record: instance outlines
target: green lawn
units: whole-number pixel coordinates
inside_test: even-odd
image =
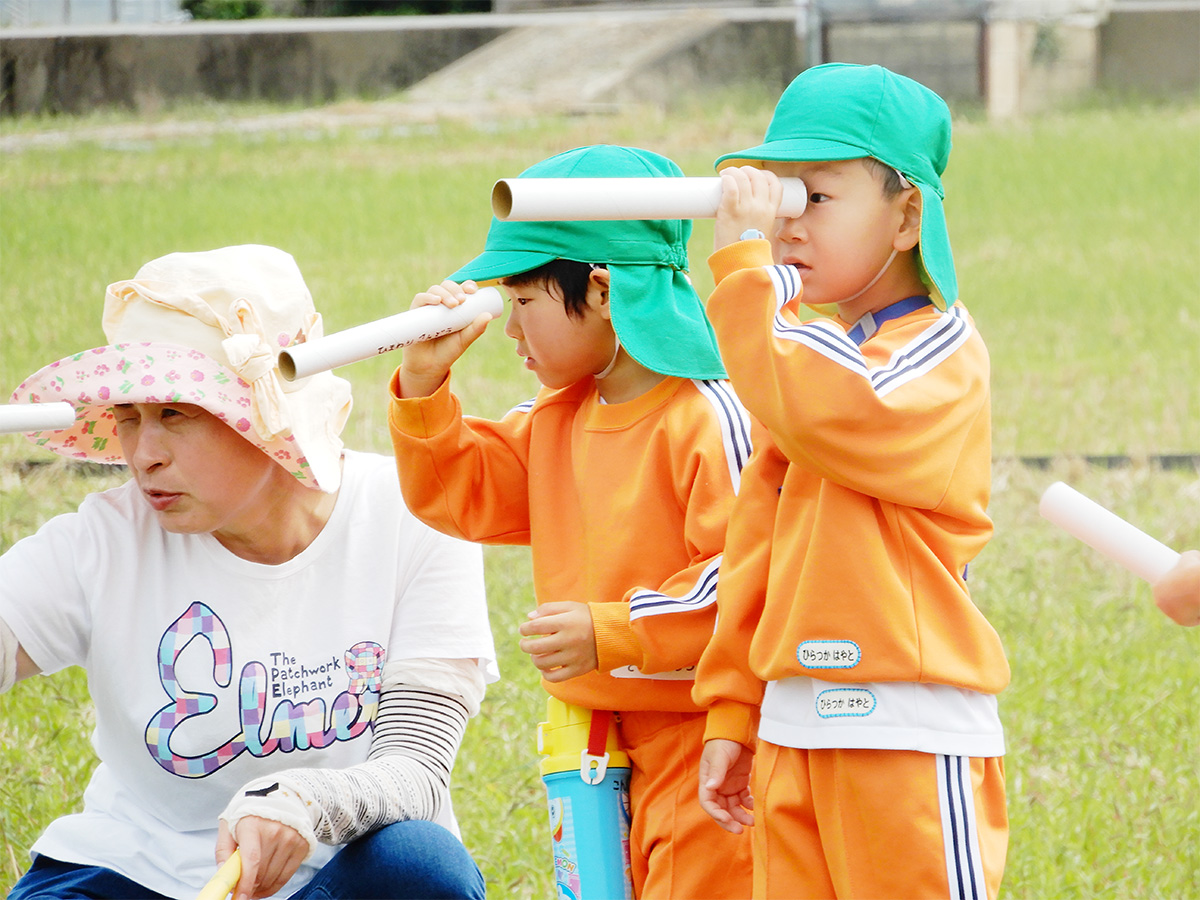
[[[1012,833],[1005,885],[1006,897],[1187,897],[1200,885],[1200,629],[1179,629],[1153,608],[1148,587],[1037,517],[1036,502],[1045,485],[1062,479],[1176,548],[1200,547],[1200,481],[1194,468],[1166,472],[1146,462],[1152,455],[1200,452],[1200,105],[1093,108],[1000,126],[960,117],[947,182],[947,208],[962,290],[992,353],[996,465],[992,509],[997,535],[971,571],[976,598],[1006,641],[1014,682],[1000,700],[1009,742],[1007,766]],[[731,97],[674,110],[390,131],[208,137],[168,142],[80,143],[0,156],[0,384],[5,392],[43,363],[102,342],[98,319],[104,286],[164,252],[246,242],[272,243],[295,254],[331,332],[406,309],[413,294],[478,252],[487,229],[490,184],[554,152],[597,141],[634,144],[671,155],[688,174],[707,175],[717,154],[758,142],[771,106]],[[535,676],[516,648],[516,626],[532,604],[527,553],[501,548],[487,551],[490,605],[504,674],[469,731],[456,773],[456,804],[466,839],[497,898],[552,897],[551,869],[533,731],[544,707]],[[0,892],[24,869],[25,850],[50,819],[76,808],[92,764],[85,680],[73,671],[24,683],[0,701]],[[49,459],[17,437],[0,437],[0,550],[119,475],[101,477]],[[454,379],[468,412],[496,416],[537,389],[497,326],[464,359]],[[342,369],[355,385],[357,407],[345,435],[351,447],[388,450],[382,415],[393,355]],[[693,276],[702,294],[712,286],[704,264],[712,225],[700,221],[692,244]],[[1088,468],[1077,457],[1112,453],[1135,458],[1125,469]],[[1048,471],[1011,461],[1031,454],[1058,458]]]

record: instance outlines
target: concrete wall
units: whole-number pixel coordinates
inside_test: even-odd
[[[513,28],[531,25],[539,16],[527,13],[345,19],[287,19],[142,28],[0,29],[0,115],[79,113],[109,107],[150,112],[175,103],[208,99],[316,104],[342,98],[382,96],[400,91]],[[825,35],[830,60],[880,62],[924,82],[949,98],[985,99],[992,114],[1007,116],[1030,112],[1089,90],[1096,84],[1158,92],[1195,90],[1200,84],[1200,4],[1164,11],[1128,11],[1120,4],[1101,29],[1071,23],[994,21],[981,31],[978,23],[833,23]],[[641,83],[640,99],[653,99],[653,92],[752,78],[781,87],[810,60],[785,10],[765,8],[759,13],[743,9],[736,23],[676,52]],[[567,10],[545,18],[585,15]],[[618,90],[609,101],[632,99]]]
[[[442,17],[428,17],[444,21],[438,28],[415,24],[414,18],[388,27],[351,20],[352,26],[296,20],[263,23],[243,22],[214,25],[195,23],[185,26],[137,30],[106,29],[70,30],[58,33],[11,29],[0,33],[0,115],[77,113],[108,107],[150,111],[175,103],[206,99],[223,100],[319,103],[343,97],[369,97],[395,93],[501,34],[507,26],[480,16],[472,26],[447,25]]]
[[[773,92],[780,93],[805,66],[802,48],[791,25],[774,21],[731,23],[712,31],[659,61],[649,69],[631,74],[614,93],[612,100],[618,102],[626,100],[668,105],[685,89],[699,91],[738,84],[759,84],[768,86]]]
[[[150,112],[175,104],[208,99],[316,104],[347,97],[375,97],[403,90],[510,30],[543,22],[587,22],[602,14],[594,10],[543,14],[467,14],[451,16],[256,20],[240,22],[199,22],[168,26],[0,30],[0,115],[81,113],[108,107]],[[805,64],[788,9],[730,13],[732,21],[649,70],[635,92],[621,86],[606,102],[667,98],[682,86],[698,88],[754,79],[781,90]],[[634,22],[644,17],[647,28],[659,27],[649,9],[634,7],[616,15]],[[571,64],[570,52],[557,46],[545,51]],[[639,43],[636,23],[627,42]]]
[[[1147,92],[1153,94],[1191,92],[1200,88],[1200,9],[1174,8],[1144,11],[1125,5],[1114,10],[1100,29],[1099,82],[1109,88]]]
[[[880,62],[897,72],[921,82],[948,100],[979,100],[984,90],[981,31],[983,24],[977,21],[872,23],[866,22],[836,24],[825,33],[825,54],[830,61],[862,63]]]

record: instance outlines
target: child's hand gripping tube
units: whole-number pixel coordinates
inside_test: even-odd
[[[619,749],[615,722],[611,712],[587,710],[550,697],[547,704],[547,721],[538,725],[538,748],[543,757],[540,768],[547,792],[555,869],[557,900],[633,900],[629,844],[630,815],[629,796],[630,765],[628,756]]]

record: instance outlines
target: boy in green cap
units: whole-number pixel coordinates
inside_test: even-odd
[[[730,523],[716,632],[700,663],[694,697],[709,710],[699,787],[701,805],[728,831],[754,826],[754,897],[996,897],[1007,847],[1003,735],[995,697],[1009,682],[1009,670],[999,638],[967,592],[967,566],[989,539],[990,413],[988,353],[958,294],[943,208],[942,176],[950,148],[950,113],[936,93],[883,68],[833,64],[807,69],[784,91],[762,145],[718,159],[723,188],[710,264],[717,284],[707,307],[732,384],[772,439],[758,443]],[[799,217],[778,219],[781,177],[801,177],[809,204]],[[800,319],[798,302],[834,311],[833,318]]]
[[[391,432],[406,501],[419,518],[450,535],[485,543],[530,545],[538,605],[521,627],[522,643],[552,696],[569,704],[618,713],[618,733],[632,763],[630,851],[634,896],[650,898],[747,898],[750,889],[748,836],[724,833],[693,802],[705,715],[690,697],[694,667],[714,627],[716,591],[727,520],[750,449],[749,418],[728,385],[703,305],[686,276],[689,221],[520,222],[493,220],[483,253],[443,283],[415,296],[414,305],[456,305],[480,282],[499,281],[513,301],[505,331],[543,387],[538,396],[494,422],[465,416],[449,387],[450,366],[486,328],[487,315],[460,332],[409,347],[392,382]],[[678,166],[658,154],[625,146],[578,147],[532,166],[521,178],[679,177]]]

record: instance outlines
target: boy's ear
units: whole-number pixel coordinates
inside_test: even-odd
[[[920,190],[916,187],[906,189],[903,193],[907,195],[902,201],[902,220],[893,245],[895,249],[902,252],[912,250],[919,242],[922,211],[922,196]]]
[[[588,282],[587,297],[588,305],[606,319],[611,319],[611,314],[609,302],[609,296],[611,277],[608,270],[603,268],[597,268],[590,271]]]

